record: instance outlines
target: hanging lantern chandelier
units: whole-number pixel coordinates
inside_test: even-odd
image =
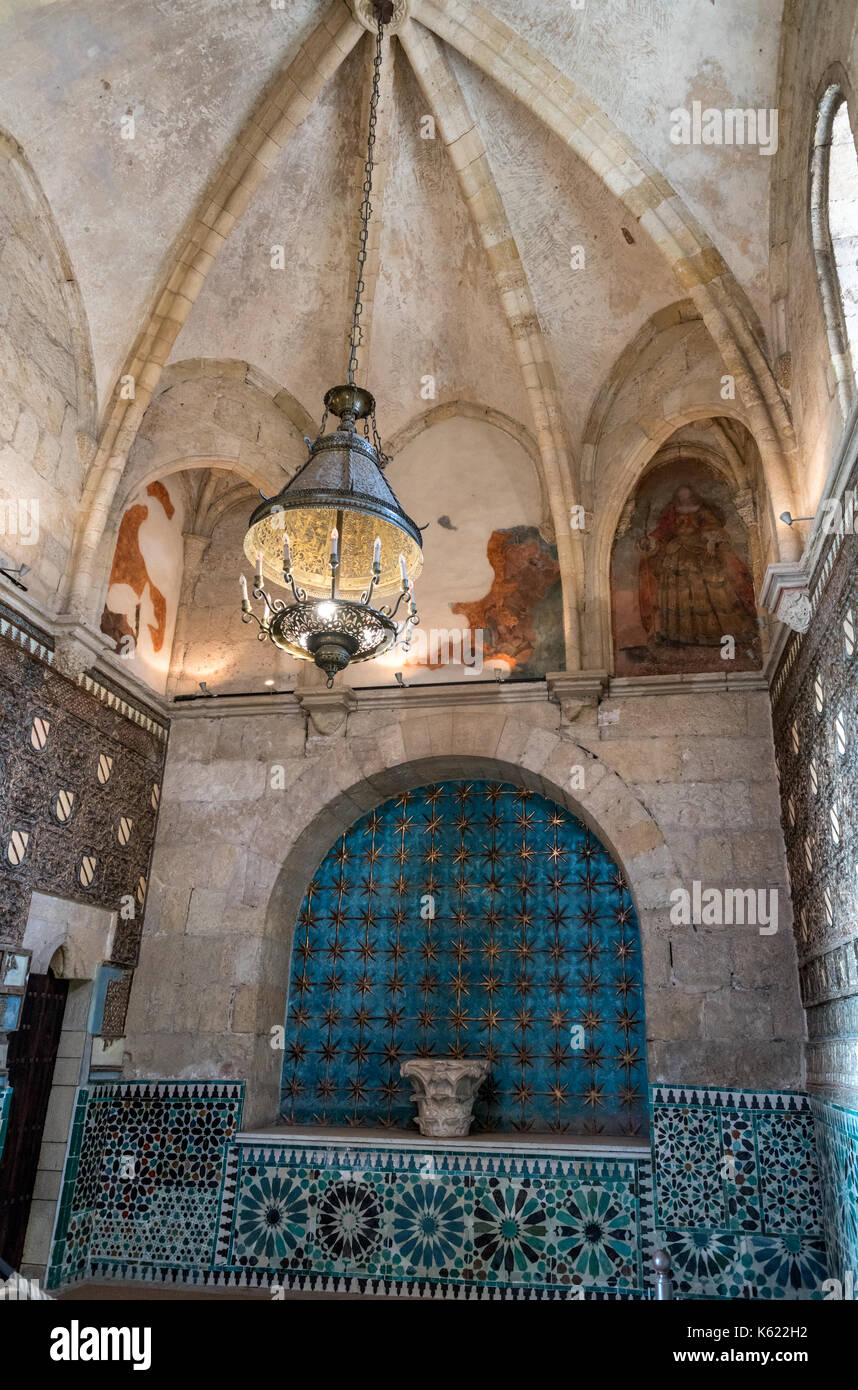
[[[324,415],[305,464],[275,497],[267,498],[252,512],[243,551],[254,568],[253,598],[262,602],[261,618],[252,609],[246,578],[241,575],[242,621],[258,623],[258,640],[268,640],[298,659],[311,660],[327,675],[327,687],[350,663],[374,659],[400,642],[406,651],[413,628],[419,621],[412,587],[422,565],[421,531],[402,509],[383,472],[388,463],[377,428],[374,397],[354,382],[363,335],[361,319],[371,197],[383,30],[391,9],[389,0],[376,0],[377,33],[371,98],[347,384],[331,388],[324,397]],[[293,602],[268,595],[266,581],[290,589]],[[335,431],[324,433],[329,413],[340,421]]]

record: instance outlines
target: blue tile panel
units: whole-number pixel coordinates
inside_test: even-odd
[[[566,1297],[607,1295],[642,1298],[651,1282],[652,1228],[649,1156],[595,1158],[553,1153],[455,1150],[420,1147],[342,1147],[287,1140],[280,1143],[234,1145],[230,1151],[215,1268],[237,1282],[319,1287],[333,1279],[387,1281],[400,1293],[435,1291],[465,1297],[472,1289],[533,1292]]]
[[[813,1097],[811,1104],[815,1125],[825,1233],[828,1246],[830,1273],[845,1287],[850,1270],[852,1275],[851,1286],[858,1298],[858,1112]]]
[[[78,1091],[48,1280],[48,1288],[88,1278],[96,1261],[104,1273],[137,1260],[150,1267],[180,1270],[205,1268],[211,1265],[227,1146],[239,1129],[244,1083],[203,1082],[173,1083],[139,1082],[85,1086]]]
[[[491,1068],[475,1104],[475,1130],[629,1134],[647,1132],[645,1027],[639,930],[629,890],[619,868],[599,842],[571,813],[538,795],[503,784],[449,782],[402,794],[358,821],[331,850],[313,878],[296,925],[286,1026],[282,1113],[289,1123],[415,1129],[411,1085],[400,1077],[401,1062],[412,1056],[484,1056]]]
[[[828,1270],[813,1117],[808,1097],[797,1093],[741,1091],[659,1085],[651,1087],[656,1236],[671,1256],[678,1294],[687,1297],[820,1299]]]

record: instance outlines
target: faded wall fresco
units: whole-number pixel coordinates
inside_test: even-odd
[[[120,525],[101,626],[102,631],[115,640],[119,653],[134,663],[134,673],[160,692],[165,688],[182,574],[183,552],[182,522],[184,509],[175,482],[169,486],[159,480],[150,483],[125,511]]]
[[[505,530],[495,530],[489,538],[487,552],[494,574],[492,586],[484,598],[474,602],[451,604],[453,613],[463,615],[469,628],[483,631],[483,658],[507,664],[512,675],[539,678],[549,670],[559,670],[563,664],[563,626],[561,586],[556,548],[548,545],[534,526],[518,526]]]
[[[625,509],[615,542],[612,565],[612,608],[616,675],[622,676],[758,669],[762,658],[746,530],[733,505],[727,483],[712,470],[698,462],[682,460],[654,470],[642,482],[631,505]]]

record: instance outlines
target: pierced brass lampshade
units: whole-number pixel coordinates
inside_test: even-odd
[[[252,514],[244,541],[245,554],[254,567],[261,552],[263,576],[275,584],[284,585],[284,538],[288,538],[292,577],[296,586],[317,599],[331,594],[331,532],[336,529],[339,537],[338,596],[358,602],[370,584],[376,538],[381,541],[381,573],[374,587],[381,595],[401,587],[402,573],[399,556],[404,557],[407,576],[413,583],[422,568],[421,534],[417,526],[402,509],[382,472],[382,462],[372,442],[355,428],[355,420],[371,415],[375,403],[370,393],[354,386],[335,387],[325,395],[325,408],[340,417],[340,427],[329,434],[321,434],[310,447],[309,459],[278,495],[264,501]]]

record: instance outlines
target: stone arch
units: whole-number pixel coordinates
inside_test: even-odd
[[[103,605],[120,522],[133,496],[155,481],[193,469],[217,469],[236,474],[255,489],[269,496],[277,492],[306,456],[305,436],[315,437],[318,425],[293,394],[248,362],[190,358],[167,366],[140,427],[121,479],[115,489],[107,521],[101,533],[93,571]]]
[[[831,156],[835,120],[845,103],[849,112],[847,91],[832,71],[828,73],[816,107],[809,167],[809,183],[808,216],[818,285],[822,303],[832,368],[835,378],[839,403],[844,419],[848,418],[855,396],[855,367],[844,310],[843,293],[831,229],[829,211]]]
[[[611,491],[597,510],[594,532],[590,540],[589,563],[593,598],[599,613],[598,649],[591,664],[600,669],[608,668],[611,660],[610,593],[611,558],[615,534],[624,507],[630,495],[650,466],[674,434],[684,426],[699,420],[712,418],[712,407],[707,405],[679,411],[655,425],[651,435],[642,439],[636,449],[632,449],[624,460],[619,476],[613,477]],[[725,402],[718,412],[719,416],[736,420],[747,428],[749,423],[741,410],[732,408]],[[771,494],[766,497],[766,521],[771,534],[776,534]]]
[[[269,1046],[272,1019],[283,1016],[295,925],[308,882],[337,838],[363,814],[399,792],[440,780],[476,778],[503,781],[536,791],[570,810],[592,830],[622,869],[628,881],[640,928],[646,1006],[651,991],[668,983],[663,937],[670,891],[679,884],[673,858],[656,821],[627,783],[587,748],[557,733],[501,715],[448,714],[408,717],[381,740],[350,736],[336,767],[323,779],[317,766],[310,766],[289,789],[291,805],[302,808],[285,830],[278,821],[278,833],[284,835],[283,858],[268,899],[265,921],[267,952],[266,983],[260,982],[255,991],[255,1064],[248,1090],[248,1123],[270,1120],[278,1111],[281,1055]],[[572,767],[584,768],[584,789],[573,793],[568,789]]]

